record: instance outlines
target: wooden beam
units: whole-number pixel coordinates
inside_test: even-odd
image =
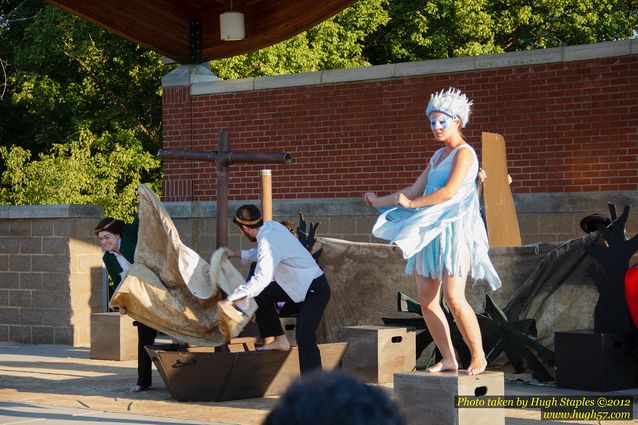
[[[107,2],[99,0],[48,0],[48,2],[66,11],[118,35],[123,38],[146,47],[181,63],[186,63],[190,52],[188,41],[189,22],[194,12],[187,3],[156,0],[152,2],[145,0],[129,0],[125,2]]]

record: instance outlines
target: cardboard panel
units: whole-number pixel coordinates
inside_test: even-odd
[[[500,134],[482,132],[482,168],[486,171],[487,175],[483,190],[484,210],[487,222],[487,228],[490,247],[516,247],[521,246],[521,237],[512,194],[508,179],[505,143],[504,139]]]

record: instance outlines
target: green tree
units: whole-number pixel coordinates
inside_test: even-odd
[[[87,128],[97,134],[131,129],[149,151],[156,150],[160,145],[161,99],[161,78],[169,70],[161,63],[160,56],[51,6],[46,6],[22,33],[22,43],[13,46],[11,71],[9,77],[12,104],[25,114],[23,121],[29,122],[29,129],[15,144],[40,150],[45,149],[53,144],[76,139],[80,129]]]
[[[158,190],[161,178],[160,163],[154,156],[161,144],[161,78],[171,69],[162,64],[160,56],[52,6],[46,6],[39,0],[24,0],[20,2],[2,1],[0,8],[0,56],[7,64],[7,93],[0,101],[0,146],[4,147],[0,157],[3,162],[0,201],[5,204],[54,203],[96,203],[102,205],[107,213],[127,218],[136,199],[135,188],[138,182],[146,182]]]
[[[0,0],[0,118],[0,141],[18,137],[28,131],[28,127],[22,125],[23,111],[16,107],[11,101],[12,88],[9,83],[9,77],[16,69],[13,63],[13,53],[16,46],[20,46],[24,29],[31,23],[42,6],[34,6],[31,1],[18,1]]]
[[[157,158],[145,151],[133,131],[120,131],[116,134],[102,133],[99,137],[86,130],[81,130],[78,140],[62,144],[55,144],[49,153],[39,153],[37,160],[32,160],[31,152],[19,146],[8,147],[0,146],[0,159],[4,162],[5,168],[0,178],[0,204],[9,205],[34,204],[81,204],[102,205],[106,215],[127,220],[133,217],[137,204],[136,188],[141,182],[142,176],[158,168],[160,163]],[[158,181],[150,182],[151,189],[158,192]]]
[[[403,0],[389,2],[387,6],[390,19],[387,24],[379,27],[365,42],[364,54],[371,63],[378,64],[525,50],[581,44],[623,39],[634,36],[638,25],[638,2],[634,0],[599,0],[593,1],[571,0]]]

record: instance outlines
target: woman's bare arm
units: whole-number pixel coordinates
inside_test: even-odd
[[[426,168],[416,180],[413,184],[398,191],[382,197],[377,196],[375,193],[370,192],[364,193],[364,200],[367,204],[376,208],[397,205],[401,195],[413,198],[417,197],[422,194],[427,183],[427,176],[430,168],[430,164]]]

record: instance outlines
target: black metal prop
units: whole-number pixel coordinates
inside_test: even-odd
[[[321,255],[322,248],[313,253],[313,248],[316,241],[316,231],[320,224],[320,222],[314,223],[307,223],[302,213],[299,211],[299,225],[297,230],[298,234],[298,238],[300,242],[312,255],[315,260]]]
[[[638,234],[629,240],[626,236],[625,227],[629,214],[630,206],[625,206],[622,214],[618,218],[615,204],[608,203],[608,207],[610,212],[611,222],[608,226],[598,225],[597,229],[603,237],[585,246],[585,251],[597,261],[598,265],[594,265],[588,270],[599,292],[599,298],[594,311],[594,329],[596,333],[611,332],[624,332],[633,330],[634,326],[630,316],[625,297],[624,286],[624,278],[629,266],[629,260],[638,249]]]

